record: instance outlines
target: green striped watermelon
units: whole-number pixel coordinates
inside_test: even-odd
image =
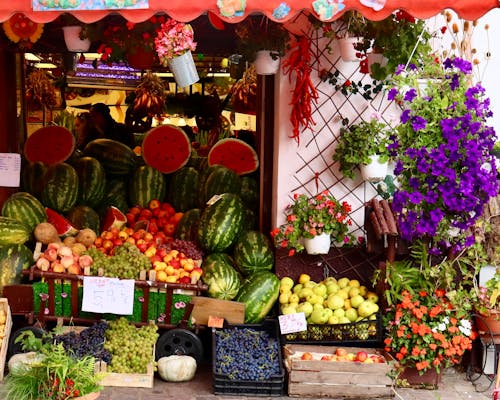
[[[23,244],[19,244],[15,245],[10,245],[0,246],[0,297],[2,294],[3,287],[7,285],[18,284],[21,282],[22,274],[22,269],[27,269],[34,263],[32,251],[28,247]]]
[[[113,206],[117,207],[121,212],[126,213],[129,207],[128,200],[128,194],[127,183],[122,179],[113,178],[111,179],[106,179],[105,189],[105,193],[103,198],[100,203],[98,209],[99,214],[103,217],[107,213],[108,207]]]
[[[134,151],[124,144],[115,140],[104,138],[100,138],[90,142],[84,147],[83,155],[95,158],[102,164],[107,175],[115,175],[119,176],[124,175],[128,175],[134,172],[137,166],[137,156]]]
[[[199,173],[194,167],[184,167],[172,174],[169,183],[169,188],[167,197],[168,201],[174,208],[177,212],[185,212],[190,209],[194,208],[198,205]]]
[[[259,166],[258,156],[254,149],[248,144],[242,140],[234,138],[227,138],[218,141],[211,149],[208,155],[208,165],[223,165],[237,173],[239,175],[249,174],[257,170]]]
[[[241,181],[239,176],[232,170],[223,166],[220,166],[210,173],[201,189],[201,200],[205,203],[211,199],[216,194],[228,193],[239,194],[241,187]]]
[[[46,173],[47,169],[47,165],[40,161],[35,162],[27,162],[23,163],[22,167],[21,176],[21,190],[29,193],[40,199],[43,187],[44,177]]]
[[[264,270],[271,271],[274,265],[274,254],[268,237],[261,232],[253,230],[243,232],[239,237],[234,247],[234,257],[237,267],[245,276],[249,276],[255,272]]]
[[[270,313],[279,296],[279,291],[280,281],[274,273],[267,271],[253,273],[244,283],[234,301],[245,303],[245,318],[244,322],[248,324],[259,323]]]
[[[79,230],[86,228],[90,228],[91,229],[98,234],[100,231],[100,217],[98,213],[92,208],[88,206],[84,205],[78,205],[74,207],[66,214],[66,218],[70,221],[73,226]]]
[[[4,216],[0,216],[0,246],[6,245],[17,244],[23,244],[27,242],[30,238],[32,231],[28,226],[16,219]]]
[[[214,252],[222,252],[233,245],[238,235],[242,229],[243,213],[243,205],[240,198],[237,195],[229,193],[224,193],[213,203],[205,208],[201,214],[198,226],[198,239],[201,247],[209,253]]]
[[[74,160],[71,164],[76,170],[79,180],[79,193],[78,204],[86,205],[90,207],[95,207],[99,205],[104,196],[105,191],[106,177],[105,171],[103,166],[96,158],[85,156]]]
[[[198,201],[198,206],[203,209],[206,205],[206,201],[204,199],[204,189],[206,181],[211,173],[217,169],[221,168],[225,168],[223,166],[219,165],[212,165],[214,166],[210,166],[205,169],[200,171],[199,174],[199,180]]]
[[[231,300],[236,297],[241,286],[241,280],[239,275],[233,266],[234,262],[228,254],[224,253],[210,253],[203,261],[202,265],[203,273],[201,277],[203,282],[208,286],[207,294],[211,297],[226,300]]]
[[[4,202],[1,212],[3,216],[16,219],[23,223],[32,231],[38,224],[47,220],[47,218],[43,204],[34,196],[27,192],[17,192],[12,195]]]
[[[258,181],[254,177],[248,176],[242,176],[241,179],[241,185],[240,196],[244,204],[251,209],[255,210],[259,208],[259,186]]]
[[[166,192],[166,181],[164,175],[156,169],[148,165],[144,165],[137,168],[132,177],[130,182],[129,193],[129,201],[132,206],[138,205],[142,207],[147,207],[150,201],[155,199],[163,202]]]
[[[199,219],[202,211],[198,208],[194,208],[186,211],[183,215],[176,228],[175,234],[174,235],[176,239],[188,241],[197,242],[198,238],[197,232]]]
[[[70,164],[64,163],[60,163],[49,166],[45,178],[45,182],[41,197],[42,202],[45,206],[62,213],[69,211],[76,203],[78,196],[78,176],[76,171]]]

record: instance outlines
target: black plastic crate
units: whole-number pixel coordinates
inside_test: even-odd
[[[282,335],[282,341],[285,343],[298,343],[307,344],[307,343],[362,347],[380,347],[384,339],[384,335],[381,312],[379,312],[374,319],[364,319],[357,322],[342,324],[326,324],[322,325],[316,324],[308,324],[306,331],[291,333]]]
[[[212,330],[213,389],[215,394],[237,395],[248,396],[282,396],[284,391],[285,377],[280,341],[278,334],[277,320],[266,320],[261,324],[228,325],[226,328]],[[224,374],[216,373],[216,356],[217,352],[216,335],[216,331],[225,330],[230,330],[232,329],[250,329],[259,332],[264,331],[277,340],[277,352],[278,350],[277,361],[279,364],[279,373],[265,380],[251,380],[231,379],[230,375]]]

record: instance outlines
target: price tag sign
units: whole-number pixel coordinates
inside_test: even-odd
[[[208,327],[217,328],[223,328],[224,324],[224,318],[213,316],[209,316],[208,318],[207,325]]]
[[[20,187],[21,160],[21,155],[17,153],[0,153],[0,186],[5,187]]]
[[[307,330],[307,324],[305,315],[302,311],[301,313],[296,313],[283,315],[279,315],[278,317],[281,334],[286,334],[304,331]]]
[[[134,293],[134,280],[121,280],[117,278],[95,277],[91,277],[85,276],[83,279],[84,283],[83,288],[82,311],[98,313],[109,313],[121,315],[132,315],[133,311]]]

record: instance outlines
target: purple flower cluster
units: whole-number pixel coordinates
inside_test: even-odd
[[[482,86],[470,84],[471,64],[466,60],[455,58],[445,60],[443,64],[443,79],[430,84],[425,94],[419,92],[417,88],[407,86],[414,68],[406,75],[399,69],[395,79],[398,85],[390,90],[388,98],[397,101],[403,107],[397,142],[390,150],[397,156],[395,173],[399,186],[394,195],[393,208],[397,212],[400,231],[403,238],[410,241],[426,238],[432,239],[434,251],[452,246],[462,246],[472,243],[467,233],[481,215],[484,206],[492,196],[496,196],[499,189],[492,150],[496,137],[494,129],[485,123],[492,114],[489,108],[490,103]]]

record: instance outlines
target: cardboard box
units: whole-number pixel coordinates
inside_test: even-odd
[[[10,309],[7,298],[0,298],[0,308],[5,314],[5,324],[0,323],[0,335],[1,339],[0,358],[0,382],[3,381],[8,347],[9,345],[9,340],[12,327],[12,318]]]
[[[107,372],[107,364],[101,360],[96,363],[95,372],[104,374],[100,383],[102,386],[123,387],[130,387],[153,388],[154,380],[154,349],[152,362],[148,364],[146,373],[121,373]]]
[[[301,398],[314,397],[357,399],[371,399],[392,398],[394,394],[392,387],[394,382],[388,375],[392,368],[388,362],[388,358],[382,350],[367,348],[346,347],[347,351],[354,354],[362,350],[370,354],[380,355],[386,361],[382,363],[366,363],[350,361],[321,361],[321,356],[335,353],[337,346],[302,345],[296,344],[288,344],[284,346],[285,366],[288,372],[288,396]],[[301,356],[305,352],[311,352],[314,356],[314,360],[302,360]]]

